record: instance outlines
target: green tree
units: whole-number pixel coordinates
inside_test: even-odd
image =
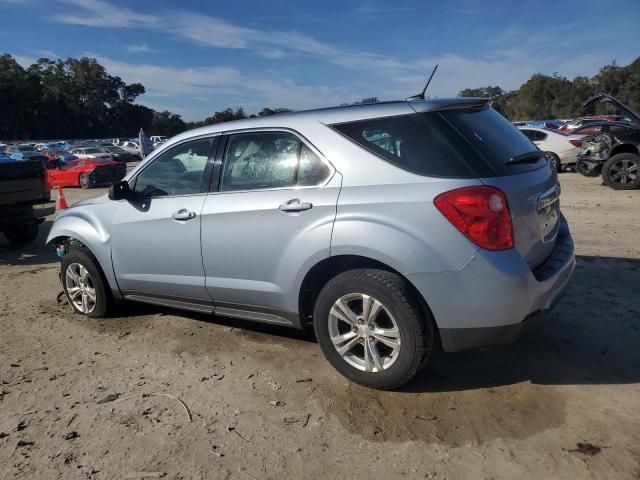
[[[166,110],[161,112],[153,112],[153,118],[150,129],[150,135],[160,135],[173,136],[181,132],[186,130],[187,126],[185,122],[182,119],[180,115],[172,113]]]

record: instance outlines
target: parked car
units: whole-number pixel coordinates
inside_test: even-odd
[[[582,148],[577,157],[577,171],[586,176],[596,176],[601,175],[605,184],[616,190],[628,190],[640,187],[640,116],[615,98],[602,92],[592,97],[584,104],[585,108],[597,102],[605,102],[612,103],[617,109],[626,113],[633,121],[629,124],[629,128],[621,131],[600,132],[583,140]]]
[[[581,143],[580,139],[572,139],[554,130],[532,127],[519,127],[520,131],[539,148],[544,152],[553,168],[559,173],[566,167],[576,163],[576,156]]]
[[[118,146],[109,145],[100,147],[103,152],[108,153],[112,157],[114,161],[127,163],[140,160],[140,156],[127,151],[122,148]]]
[[[160,144],[166,142],[168,139],[168,137],[164,136],[151,136],[149,139],[152,143],[157,144],[155,143]]]
[[[601,115],[599,116],[583,117],[573,120],[567,122],[561,126],[560,126],[558,130],[564,133],[569,133],[573,132],[577,129],[590,126],[591,125],[600,124],[608,122],[623,123],[629,124],[631,120],[627,117],[618,115]]]
[[[570,137],[577,138],[580,136],[584,137],[588,135],[593,135],[601,133],[619,133],[626,132],[634,128],[627,122],[616,122],[604,121],[602,122],[595,122],[577,128],[567,133]]]
[[[50,195],[50,186],[48,182],[45,168],[42,160],[16,160],[3,155],[0,159],[0,230],[12,245],[19,246],[33,242],[38,236],[39,224],[43,222],[46,216],[52,214],[54,210]]]
[[[119,147],[123,149],[132,154],[140,156],[140,149],[138,143],[133,141],[128,140],[120,143]]]
[[[337,370],[351,380],[373,388],[391,389],[410,381],[429,360],[437,343],[446,351],[457,351],[511,341],[536,317],[552,308],[560,299],[575,267],[574,248],[567,224],[559,210],[559,181],[541,151],[483,99],[413,100],[315,110],[216,124],[178,135],[144,161],[105,196],[84,201],[60,213],[47,239],[62,256],[61,275],[66,296],[76,312],[92,317],[104,317],[115,300],[125,299],[299,328],[313,327],[324,355]],[[199,158],[189,168],[181,158]]]
[[[82,147],[72,149],[70,153],[81,159],[96,160],[100,159],[107,160],[112,160],[112,155],[109,153],[103,151],[96,147]]]
[[[34,146],[26,145],[11,145],[5,149],[5,153],[11,156],[12,154],[16,154],[30,153],[35,154],[39,153],[32,147]]]
[[[74,158],[66,162],[54,161],[47,162],[47,170],[49,181],[52,186],[79,186],[85,189],[101,185],[110,185],[121,180],[126,174],[126,166],[122,163],[115,162],[110,159],[100,158]]]
[[[65,163],[71,160],[79,158],[67,151],[62,149],[48,149],[50,150],[45,150],[40,153],[44,154],[47,158],[47,161],[59,160],[60,162]]]

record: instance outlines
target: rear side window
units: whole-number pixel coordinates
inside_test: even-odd
[[[441,177],[461,177],[466,178],[483,175],[489,173],[487,167],[482,161],[478,162],[474,151],[444,119],[437,114],[419,114],[414,114],[365,120],[332,125],[335,129],[363,147],[396,165],[417,174]]]
[[[548,135],[544,133],[536,130],[520,129],[520,131],[532,141],[542,141],[546,139]]]

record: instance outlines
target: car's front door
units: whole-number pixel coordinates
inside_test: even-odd
[[[179,144],[158,155],[130,181],[132,196],[131,200],[121,200],[117,202],[111,225],[111,240],[113,265],[118,284],[123,293],[134,298],[150,296],[169,301],[211,305],[211,299],[205,288],[200,239],[201,212],[209,185],[215,152],[219,136],[193,139]]]
[[[223,140],[224,148],[220,148],[217,163],[222,160],[215,190],[207,196],[202,213],[202,240],[206,285],[216,305],[216,310],[231,315],[234,309],[259,310],[266,307],[276,312],[297,313],[297,291],[293,291],[303,271],[329,255],[332,230],[342,178],[319,153],[295,134],[283,130],[232,134]],[[274,317],[254,317],[264,320],[279,321]]]

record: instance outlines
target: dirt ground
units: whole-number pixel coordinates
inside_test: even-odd
[[[517,479],[639,479],[640,470],[640,191],[617,192],[600,185],[599,180],[568,173],[561,175],[563,210],[571,225],[579,257],[576,277],[560,305],[538,328],[513,346],[454,355],[441,355],[417,382],[398,392],[374,392],[346,382],[323,359],[317,343],[290,330],[151,307],[129,305],[115,318],[98,321],[84,319],[56,303],[58,262],[52,251],[42,245],[52,219],[44,224],[39,240],[31,247],[12,251],[2,237],[0,244],[0,478],[120,479],[125,478],[228,479],[338,478]],[[70,202],[105,192],[65,189]]]

